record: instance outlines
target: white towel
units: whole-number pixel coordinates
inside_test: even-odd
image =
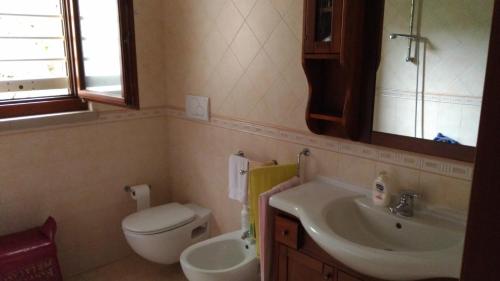
[[[243,157],[235,155],[231,155],[229,158],[229,167],[228,171],[229,183],[229,199],[237,200],[245,205],[247,202],[248,174],[249,164],[249,160]],[[239,173],[241,170],[246,171],[244,174]]]

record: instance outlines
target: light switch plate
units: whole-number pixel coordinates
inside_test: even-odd
[[[209,121],[209,98],[207,97],[200,96],[186,95],[186,116],[189,118],[197,119],[207,121]]]

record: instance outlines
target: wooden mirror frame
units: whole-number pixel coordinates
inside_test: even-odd
[[[364,73],[362,81],[364,96],[361,113],[361,134],[360,141],[381,146],[440,157],[466,162],[474,162],[476,148],[471,146],[455,145],[435,142],[431,140],[414,138],[405,136],[373,131],[373,126],[375,97],[376,77],[381,58],[383,27],[385,0],[375,0],[369,2],[365,20],[370,23],[365,33],[364,56]],[[491,24],[499,19],[493,18]],[[499,4],[495,0],[495,7]]]
[[[500,41],[500,0],[495,0],[492,30],[486,75],[484,92],[478,138],[473,180],[463,258],[461,281],[495,281],[500,280],[500,271],[499,267],[500,253],[500,209],[497,204],[500,200],[500,177],[498,177],[498,164],[500,160],[500,94]]]

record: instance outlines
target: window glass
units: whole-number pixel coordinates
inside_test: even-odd
[[[0,0],[0,101],[54,96],[69,95],[68,84],[68,71],[62,13],[60,0]]]
[[[121,47],[118,8],[118,0],[103,0],[99,1],[79,0],[80,23],[82,42],[82,50],[84,62],[85,82],[87,90],[99,92],[116,97],[122,97],[122,81]]]

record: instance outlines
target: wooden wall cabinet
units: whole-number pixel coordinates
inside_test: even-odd
[[[307,234],[301,225],[299,220],[284,213],[280,213],[274,217],[274,238],[272,276],[274,281],[375,281],[385,281],[361,274],[349,268],[330,256],[317,245]],[[436,279],[429,279],[426,281],[459,281],[455,279],[445,278],[440,278]]]
[[[344,0],[305,0],[304,11],[304,37],[303,46],[305,56],[310,58],[319,57],[327,57],[334,58],[339,56],[341,47],[342,17],[343,4]]]
[[[305,0],[304,19],[304,27],[302,63],[309,85],[309,100],[306,115],[306,119],[309,129],[315,133],[347,138],[355,140],[359,138],[359,118],[363,48],[364,0]]]

